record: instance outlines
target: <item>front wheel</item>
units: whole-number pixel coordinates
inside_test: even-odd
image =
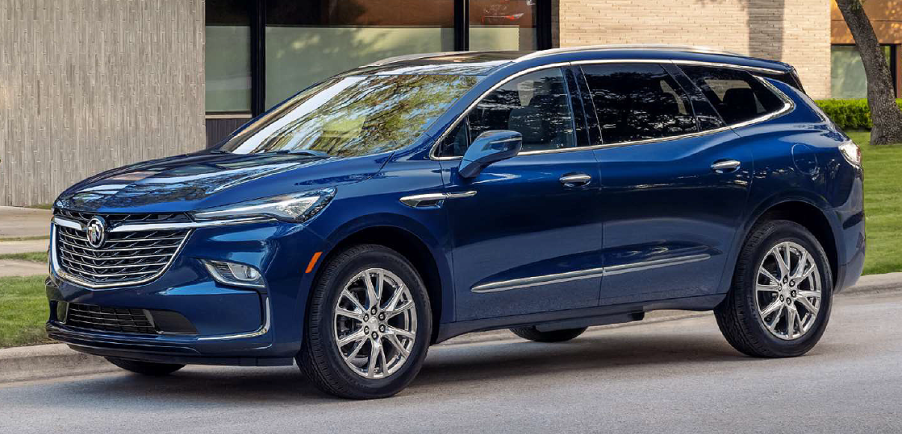
[[[186,365],[174,364],[165,364],[130,360],[112,357],[106,357],[107,361],[125,370],[147,376],[165,376],[177,371],[184,367]]]
[[[727,297],[714,311],[718,325],[728,342],[739,351],[754,357],[790,357],[803,355],[815,346],[825,331],[830,316],[832,301],[832,276],[827,256],[817,239],[804,227],[794,222],[774,219],[758,225],[753,229],[740,253],[731,289]]]
[[[326,263],[314,287],[307,318],[305,335],[301,350],[297,358],[298,365],[320,390],[340,397],[356,399],[382,398],[394,395],[407,386],[418,373],[425,359],[431,336],[432,317],[427,290],[416,270],[402,255],[386,247],[377,245],[360,245],[345,250]]]

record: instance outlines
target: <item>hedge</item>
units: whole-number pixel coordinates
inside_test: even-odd
[[[843,130],[870,130],[872,126],[868,104],[866,99],[826,99],[816,101],[817,105]],[[902,99],[897,99],[897,104],[902,110]]]

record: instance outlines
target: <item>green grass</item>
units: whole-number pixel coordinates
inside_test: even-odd
[[[37,204],[35,205],[30,205],[25,208],[29,208],[36,209],[48,210],[52,209],[53,205],[54,204]]]
[[[0,348],[38,344],[50,342],[45,333],[44,325],[49,316],[48,305],[43,283],[45,278],[41,276],[34,276],[30,277],[0,277]]]
[[[864,173],[864,188],[867,246],[864,274],[875,274],[902,271],[902,145],[872,146],[869,143],[870,132],[849,132],[849,136],[862,148],[862,162]]]
[[[0,254],[0,260],[19,260],[46,263],[48,262],[48,256],[47,252],[30,252],[28,253],[6,254]]]

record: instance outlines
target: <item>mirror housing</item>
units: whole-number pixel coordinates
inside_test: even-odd
[[[472,178],[476,176],[487,166],[495,162],[507,159],[516,156],[522,148],[522,136],[519,132],[507,130],[490,130],[479,135],[468,148],[460,163],[458,173],[462,178]]]

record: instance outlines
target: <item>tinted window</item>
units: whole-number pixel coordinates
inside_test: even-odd
[[[567,90],[562,73],[558,67],[535,72],[512,80],[485,97],[466,117],[466,121],[450,132],[442,144],[441,156],[462,156],[470,141],[478,137],[481,133],[491,130],[513,130],[521,133],[523,137],[523,151],[550,150],[576,146],[573,115]],[[462,131],[469,126],[469,137]]]
[[[781,109],[784,105],[783,101],[775,95],[761,82],[746,71],[699,66],[680,66],[689,77],[703,92],[727,124],[733,124],[750,120]]]
[[[696,132],[697,126],[691,107],[681,88],[675,81],[659,64],[603,64],[582,67],[584,72],[600,124],[603,143],[609,144],[667,137]]]

